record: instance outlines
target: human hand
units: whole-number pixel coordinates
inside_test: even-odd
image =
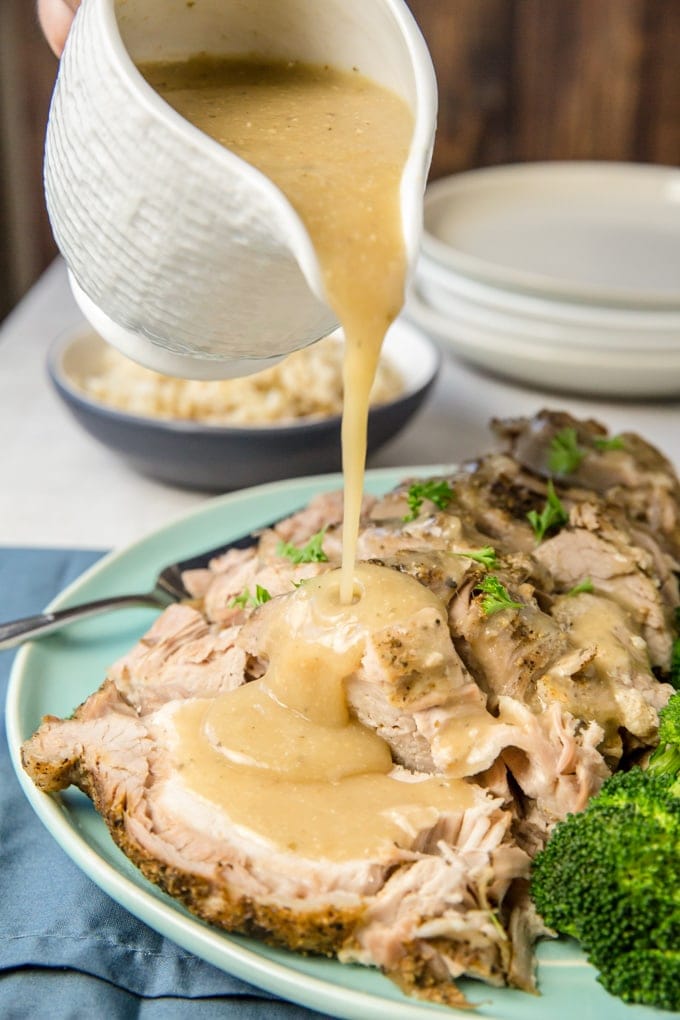
[[[68,32],[76,10],[80,4],[80,0],[38,0],[38,16],[43,31],[50,46],[57,56],[60,56],[63,50]]]

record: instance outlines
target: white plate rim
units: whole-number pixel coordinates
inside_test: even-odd
[[[495,286],[483,281],[464,276],[423,253],[419,260],[415,275],[416,284],[426,281],[451,294],[527,321],[541,321],[565,328],[573,326],[580,328],[590,327],[624,334],[643,330],[680,337],[680,310],[664,310],[599,306],[578,302],[559,301],[546,297]]]
[[[615,399],[652,399],[662,401],[674,399],[680,395],[680,351],[657,351],[650,349],[638,352],[589,348],[580,344],[577,351],[546,337],[543,341],[529,340],[523,334],[491,329],[469,321],[460,315],[453,321],[429,305],[412,289],[407,300],[405,314],[439,341],[450,354],[459,357],[469,364],[530,387],[576,395]]]
[[[583,352],[609,352],[610,356],[621,354],[625,358],[667,354],[673,359],[680,348],[680,322],[676,332],[668,334],[638,329],[627,334],[593,325],[546,320],[519,315],[512,311],[492,306],[443,286],[424,274],[414,288],[421,301],[434,311],[454,321],[468,321],[503,334],[511,335],[528,343],[554,344],[583,356]]]
[[[662,185],[671,184],[670,191],[680,196],[680,169],[672,166],[628,162],[576,160],[572,161],[555,160],[505,164],[465,171],[435,180],[427,187],[425,195],[425,222],[421,249],[434,260],[472,279],[539,297],[557,297],[563,299],[624,308],[680,310],[680,290],[677,298],[667,293],[641,289],[627,292],[593,284],[589,286],[494,262],[464,251],[436,237],[428,228],[428,214],[437,203],[464,193],[466,189],[492,188],[499,183],[543,180],[549,183],[567,174],[572,184],[581,185],[598,177],[605,187],[601,194],[607,196],[606,184],[617,185],[628,178],[635,182],[630,195],[634,195],[643,182],[651,190],[663,191]],[[678,209],[678,197],[668,204]]]
[[[680,370],[680,350],[656,350],[649,347],[639,350],[625,350],[581,345],[570,347],[545,335],[527,339],[525,334],[474,320],[460,313],[454,320],[426,302],[414,288],[409,295],[405,311],[420,327],[449,342],[453,349],[458,343],[468,351],[474,348],[472,342],[458,340],[455,327],[459,324],[479,332],[474,342],[481,348],[486,348],[491,353],[503,353],[503,345],[507,341],[513,354],[529,361],[555,365],[609,369],[618,361],[631,371],[640,372],[649,367],[650,355],[658,356],[658,362],[654,366],[655,370],[672,368]]]

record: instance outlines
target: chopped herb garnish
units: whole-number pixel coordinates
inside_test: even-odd
[[[582,593],[591,593],[595,590],[593,584],[589,577],[584,579],[584,580],[572,588],[566,593],[567,597],[573,597]]]
[[[312,536],[304,546],[298,547],[291,543],[280,541],[277,546],[276,552],[278,556],[286,558],[296,565],[304,563],[319,562],[327,562],[328,558],[323,550],[322,545],[326,530],[325,527]]]
[[[494,548],[490,546],[485,546],[479,549],[462,551],[456,553],[457,556],[465,557],[480,563],[489,569],[498,565],[498,557]]]
[[[424,500],[428,500],[435,504],[439,509],[445,509],[452,500],[454,493],[449,483],[443,480],[429,480],[431,481],[413,483],[408,489],[407,498],[409,513],[402,519],[407,522],[416,519],[421,509]]]
[[[257,584],[254,595],[251,594],[248,588],[245,588],[241,594],[235,597],[229,604],[230,608],[238,607],[244,609],[249,605],[257,607],[271,600],[271,595],[267,589]]]
[[[534,510],[528,512],[527,517],[533,529],[537,542],[543,541],[546,533],[550,528],[565,525],[568,521],[568,515],[556,493],[551,479],[547,486],[547,498],[545,506],[540,515]]]
[[[512,600],[507,590],[496,575],[490,574],[475,586],[475,590],[484,593],[485,597],[481,603],[484,613],[489,616],[505,609],[515,608],[519,609],[524,608],[524,603]]]
[[[594,440],[594,445],[599,451],[604,452],[610,450],[618,450],[625,449],[625,443],[622,436],[617,435],[612,437],[596,437]]]
[[[578,468],[586,453],[585,449],[579,446],[576,430],[572,427],[567,427],[556,433],[551,442],[548,463],[548,467],[551,472],[558,475],[568,475],[574,473]]]

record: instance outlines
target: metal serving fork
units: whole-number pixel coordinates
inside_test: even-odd
[[[0,650],[16,646],[30,639],[46,636],[72,623],[113,609],[146,606],[162,609],[175,602],[191,598],[182,581],[182,575],[184,571],[206,567],[212,559],[232,549],[245,549],[255,544],[259,538],[259,533],[268,526],[264,526],[257,531],[188,559],[167,566],[158,574],[152,590],[146,593],[114,596],[89,602],[62,610],[43,613],[21,619],[0,624]]]

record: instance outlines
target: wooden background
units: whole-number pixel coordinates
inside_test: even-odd
[[[478,166],[544,159],[605,159],[680,164],[680,0],[408,0],[432,51],[440,89],[440,119],[432,170],[432,177]],[[56,253],[42,201],[41,162],[44,127],[56,64],[37,28],[33,0],[0,0],[0,320],[14,305]]]

